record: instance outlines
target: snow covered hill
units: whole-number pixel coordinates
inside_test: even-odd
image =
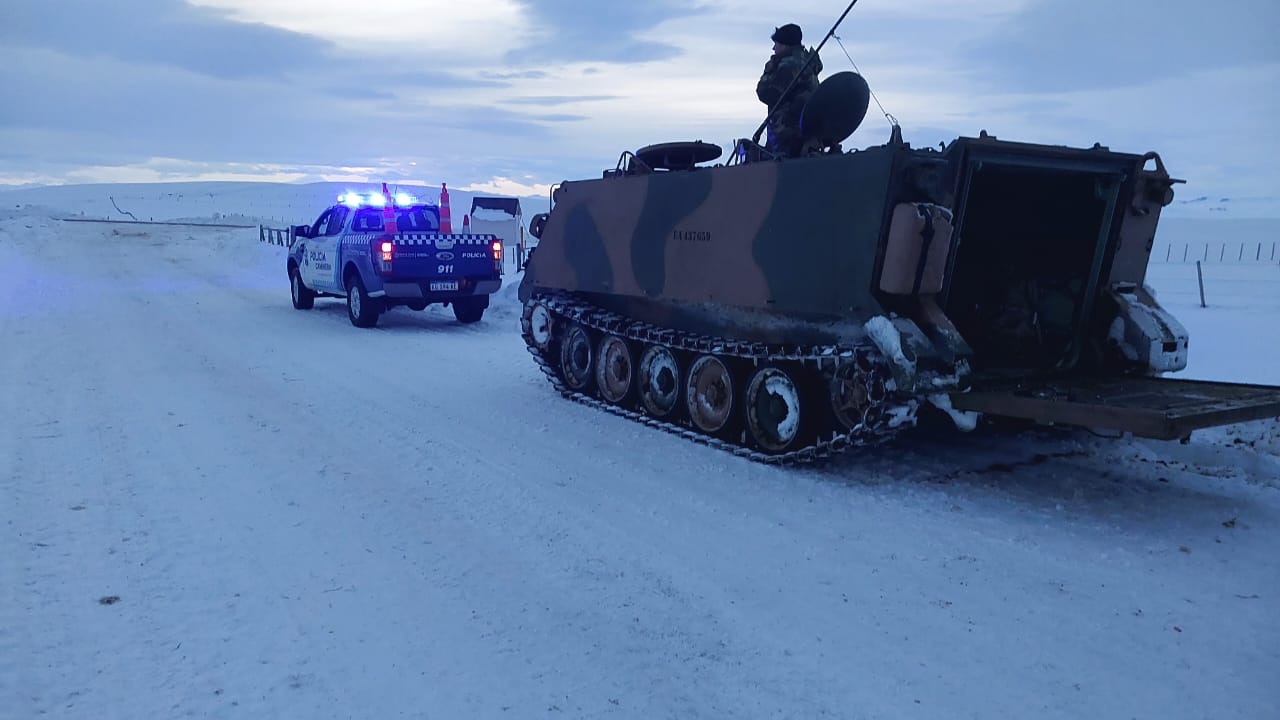
[[[189,182],[183,183],[91,184],[17,189],[0,192],[0,209],[7,213],[47,213],[58,217],[72,216],[112,220],[177,221],[196,220],[283,226],[313,222],[327,204],[349,191],[365,192],[379,189],[369,184],[328,182],[301,184],[258,182]],[[453,222],[460,231],[463,215],[470,211],[473,196],[490,194],[466,192],[449,186]],[[395,186],[431,202],[440,202],[440,186]],[[546,210],[548,198],[521,198],[526,216]]]
[[[0,339],[0,716],[20,718],[286,717],[617,718],[1270,718],[1280,716],[1280,554],[1280,422],[1259,422],[1197,434],[1190,445],[1102,438],[1081,432],[924,434],[815,468],[766,467],[564,401],[549,389],[519,340],[514,275],[481,324],[459,326],[448,310],[392,311],[374,331],[352,329],[339,302],[321,300],[310,313],[291,309],[281,248],[258,243],[256,230],[61,222],[54,217],[102,211],[100,197],[136,198],[132,212],[191,219],[316,214],[279,200],[259,207],[260,190],[218,193],[216,207],[179,188],[149,188],[155,203],[127,188],[98,188],[75,203],[70,188],[0,192]],[[1207,307],[1201,309],[1193,264],[1152,266],[1159,297],[1192,331],[1190,376],[1280,383],[1280,267],[1268,264],[1206,266]]]

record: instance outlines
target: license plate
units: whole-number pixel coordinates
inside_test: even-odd
[[[434,292],[451,291],[457,291],[459,287],[458,281],[434,281],[429,284],[430,291]]]

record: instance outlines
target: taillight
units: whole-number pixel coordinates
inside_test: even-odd
[[[375,269],[381,274],[389,274],[392,270],[392,262],[394,255],[394,243],[386,240],[375,240],[371,242],[371,250],[376,258]]]
[[[503,243],[499,240],[494,240],[491,245],[492,255],[494,262],[494,272],[500,274],[503,272]]]

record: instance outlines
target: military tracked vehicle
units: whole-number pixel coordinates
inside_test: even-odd
[[[913,425],[922,406],[941,408],[967,430],[982,414],[1124,431],[1173,440],[1202,427],[1280,415],[1280,388],[1173,380],[1160,376],[1186,366],[1189,336],[1144,283],[1158,220],[1176,185],[1159,155],[1005,141],[984,132],[937,148],[912,148],[895,124],[887,143],[847,152],[840,147],[867,112],[866,85],[855,73],[840,73],[825,80],[805,107],[802,123],[807,148],[797,157],[778,157],[751,139],[737,140],[724,163],[722,147],[701,141],[664,143],[625,153],[598,178],[564,182],[553,189],[550,212],[533,217],[529,230],[539,241],[521,284],[522,334],[535,360],[562,395],[759,460],[774,462],[818,459],[849,447],[880,442]]]

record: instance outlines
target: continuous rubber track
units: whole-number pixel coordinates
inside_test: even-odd
[[[521,326],[527,348],[556,390],[569,399],[756,461],[773,464],[795,464],[819,461],[854,448],[880,444],[894,437],[901,428],[913,423],[916,406],[914,399],[895,402],[891,394],[879,400],[865,416],[869,420],[848,430],[833,428],[818,432],[812,442],[781,453],[771,453],[701,432],[689,426],[656,418],[641,411],[610,403],[566,386],[555,362],[560,330],[568,323],[577,323],[596,332],[614,334],[631,341],[664,346],[670,349],[746,360],[758,365],[789,362],[807,366],[819,373],[850,363],[861,363],[876,369],[867,375],[867,384],[888,378],[889,372],[877,350],[869,346],[814,345],[786,345],[757,343],[705,336],[635,321],[567,294],[538,294],[525,303]],[[545,306],[555,320],[552,339],[545,350],[539,348],[532,335],[531,310],[538,304]],[[868,397],[877,396],[869,387]]]

